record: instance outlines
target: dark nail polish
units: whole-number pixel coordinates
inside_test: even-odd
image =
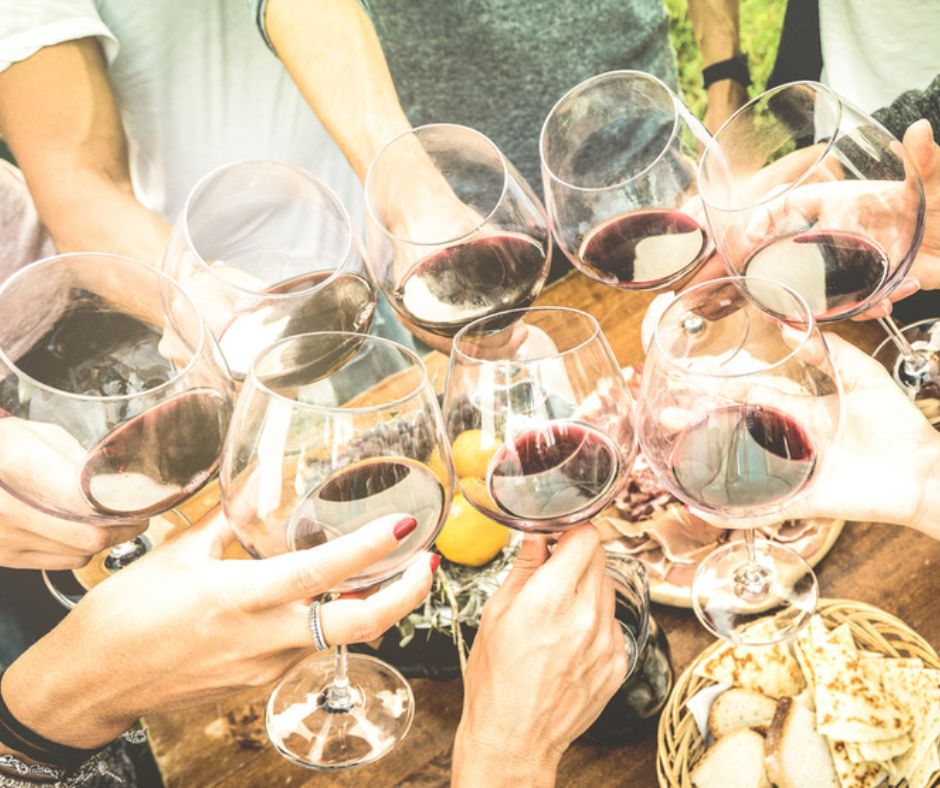
[[[430,561],[430,567],[432,576],[436,572],[440,564],[441,560],[441,556],[438,554],[432,554]]]
[[[401,520],[394,526],[393,533],[396,540],[401,541],[415,530],[417,523],[416,519],[412,517],[406,517]]]

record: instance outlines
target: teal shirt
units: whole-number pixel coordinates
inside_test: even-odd
[[[675,89],[677,72],[668,34],[668,16],[661,0],[362,0],[376,27],[402,106],[413,125],[449,121],[473,127],[487,134],[541,194],[538,141],[543,120],[557,100],[572,87],[593,75],[616,69],[637,69],[653,73]]]

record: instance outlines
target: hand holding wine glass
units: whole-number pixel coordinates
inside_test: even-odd
[[[17,719],[54,741],[88,749],[110,741],[141,715],[172,711],[203,703],[241,689],[267,686],[310,654],[309,598],[330,589],[401,547],[395,533],[402,518],[388,515],[320,547],[257,561],[222,560],[222,553],[233,537],[226,520],[215,512],[90,592],[66,619],[10,666],[3,680],[3,695]],[[365,599],[331,601],[321,606],[322,632],[331,645],[372,640],[417,606],[427,594],[434,574],[430,555],[417,557],[399,579]],[[75,676],[83,677],[76,692]],[[44,677],[38,688],[35,676]]]
[[[367,261],[374,278],[388,298],[403,324],[433,346],[446,351],[458,330],[475,319],[509,309],[527,306],[539,293],[549,272],[551,245],[543,207],[526,182],[492,142],[481,133],[460,125],[430,124],[405,132],[388,143],[372,162],[365,180],[367,211]]]
[[[844,421],[839,440],[832,446],[826,469],[806,493],[786,504],[779,514],[765,519],[768,524],[786,518],[832,517],[846,520],[884,522],[911,526],[940,539],[934,503],[940,496],[940,475],[937,470],[940,459],[940,437],[916,406],[906,397],[883,367],[866,354],[835,334],[824,334],[834,367],[844,386],[842,411]],[[693,507],[693,513],[715,523],[715,516]],[[759,528],[766,521],[758,517],[749,523]],[[818,403],[810,403],[810,408],[825,407]]]
[[[549,556],[545,538],[527,534],[511,573],[486,605],[465,672],[464,708],[454,747],[454,784],[484,784],[486,774],[500,774],[503,779],[515,779],[527,785],[554,785],[554,773],[562,753],[593,722],[626,677],[628,665],[623,633],[614,615],[614,588],[605,571],[605,557],[598,533],[591,525],[583,525],[563,534]]]
[[[745,528],[746,543],[732,543],[715,551],[701,563],[692,587],[693,605],[702,623],[717,635],[744,643],[749,636],[744,624],[771,611],[786,612],[779,625],[779,639],[786,638],[806,623],[816,606],[816,582],[811,570],[797,553],[774,543],[755,539],[754,518],[778,514],[788,502],[814,486],[829,457],[840,426],[840,382],[808,306],[796,293],[775,281],[752,278],[726,278],[703,283],[680,294],[661,315],[645,362],[638,417],[639,440],[650,466],[677,498],[712,515],[712,519],[730,528]]]
[[[358,594],[402,572],[432,544],[446,517],[453,491],[453,464],[437,401],[419,357],[395,343],[361,334],[322,331],[285,338],[261,353],[253,363],[236,408],[220,474],[224,510],[240,543],[255,558],[301,554],[311,548],[330,551],[335,539],[367,529],[376,517],[394,518],[395,549],[364,554],[354,570],[318,578],[321,593]],[[324,640],[327,626],[323,611],[343,603],[314,601],[308,611],[309,635],[320,652],[338,644],[336,653],[315,653],[284,678],[273,691],[267,707],[266,726],[270,740],[283,755],[295,763],[312,768],[334,769],[359,765],[382,758],[409,732],[415,701],[406,680],[393,668],[366,655],[348,655],[343,644]],[[386,598],[384,589],[369,597],[371,601]]]

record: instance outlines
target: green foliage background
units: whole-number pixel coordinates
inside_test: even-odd
[[[740,0],[740,31],[742,51],[748,54],[752,79],[750,94],[754,96],[761,92],[772,70],[787,0]],[[671,19],[671,36],[677,56],[680,87],[687,104],[700,118],[705,114],[705,96],[701,83],[701,59],[687,12],[687,0],[664,0]]]

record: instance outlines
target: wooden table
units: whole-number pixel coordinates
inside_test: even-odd
[[[269,746],[262,750],[241,749],[225,740],[217,705],[148,718],[152,749],[168,788],[303,786],[439,786],[448,785],[452,742],[463,701],[461,681],[440,682],[413,680],[417,709],[414,725],[406,741],[379,763],[359,769],[334,773],[308,771],[287,762]],[[907,529],[875,524],[848,524],[831,553],[816,567],[823,596],[852,598],[876,605],[902,618],[935,646],[940,646],[940,543]],[[546,289],[538,303],[571,305],[597,315],[621,363],[626,364],[642,359],[638,329],[650,295],[621,293],[573,273]],[[575,744],[560,762],[559,786],[629,786],[639,788],[655,787],[655,736],[642,743],[611,749]],[[691,611],[654,606],[654,614],[668,633],[678,673],[713,639],[696,621]],[[870,352],[883,336],[873,323],[839,325],[838,332]],[[441,384],[445,366],[443,356],[428,357],[433,378]]]

